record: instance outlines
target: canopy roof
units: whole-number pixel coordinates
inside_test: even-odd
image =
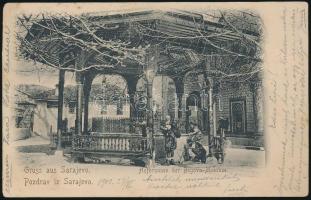
[[[217,11],[201,12],[177,11],[161,11],[147,10],[147,11],[111,13],[90,13],[77,16],[64,15],[48,16],[43,14],[33,21],[28,20],[31,24],[26,37],[22,39],[21,51],[23,56],[52,66],[72,70],[94,70],[125,75],[136,74],[141,74],[145,63],[145,51],[155,45],[160,46],[160,58],[158,63],[159,67],[158,73],[162,73],[174,76],[183,74],[214,56],[226,57],[223,63],[228,64],[225,60],[237,57],[235,65],[242,65],[255,60],[261,33],[260,18],[250,12],[236,11],[225,12]],[[76,65],[84,59],[84,69]],[[25,25],[25,20],[20,21]]]

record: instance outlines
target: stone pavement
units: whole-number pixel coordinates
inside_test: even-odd
[[[13,144],[15,144],[18,155],[21,162],[26,165],[28,164],[39,165],[47,165],[50,163],[61,163],[63,164],[71,162],[70,157],[66,156],[59,156],[55,155],[50,151],[49,146],[50,141],[40,137],[41,136],[35,136],[24,140],[17,141]],[[225,159],[223,164],[218,164],[216,158],[209,158],[206,164],[196,163],[189,161],[177,165],[184,167],[220,166],[223,167],[249,167],[253,168],[260,167],[258,168],[264,167],[265,163],[265,151],[259,150],[253,150],[233,148],[227,148],[226,150]],[[182,137],[178,139],[177,147],[178,146],[174,156],[174,160],[177,161],[181,159],[182,155],[182,148],[186,141],[186,137]],[[115,161],[122,165],[126,165],[130,164],[129,161],[118,159]]]
[[[262,167],[265,165],[265,151],[261,150],[250,150],[243,148],[238,148],[236,147],[234,148],[229,147],[225,149],[225,160],[223,164],[225,166],[237,167],[236,166]],[[175,152],[174,159],[176,161],[183,161],[182,157],[183,149],[184,144],[186,144],[186,137],[182,137],[177,140],[177,148]],[[206,165],[218,165],[216,158],[208,158]],[[191,164],[195,164],[191,161],[187,161],[183,163],[187,165]],[[204,146],[207,151],[208,151],[208,146]]]

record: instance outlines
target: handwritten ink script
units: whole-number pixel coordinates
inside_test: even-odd
[[[118,187],[121,191],[128,190],[134,190],[138,187],[144,188],[148,190],[185,190],[192,189],[213,188],[216,190],[223,188],[221,192],[225,195],[240,195],[246,193],[248,190],[248,186],[240,182],[241,179],[239,174],[235,172],[229,172],[224,168],[211,167],[191,168],[182,168],[178,167],[168,168],[164,167],[158,168],[143,168],[135,169],[135,173],[131,174],[134,176],[110,176],[106,174],[99,174],[94,178],[95,169],[91,167],[71,167],[66,165],[66,166],[42,168],[25,166],[23,170],[24,177],[20,177],[23,183],[23,187],[29,188],[34,187],[47,187],[51,186],[76,187],[82,188],[85,187],[98,187],[104,189],[112,187]]]
[[[307,61],[306,30],[306,22],[305,10],[293,9],[288,8],[283,10],[282,17],[281,16],[283,29],[282,42],[282,47],[280,50],[280,58],[283,70],[279,72],[282,79],[278,80],[269,80],[273,92],[269,97],[271,104],[272,110],[268,127],[280,130],[279,141],[280,145],[281,157],[278,168],[280,178],[279,184],[274,186],[278,191],[280,195],[293,192],[299,193],[302,189],[303,179],[306,179],[306,175],[303,175],[303,168],[307,167],[307,163],[304,160],[304,154],[307,144],[306,132],[308,123],[306,106],[307,84],[306,86],[307,76],[306,65]],[[276,120],[277,109],[279,114],[279,121]]]
[[[114,14],[120,7],[115,7],[115,12],[112,8],[115,4],[87,7],[90,5],[72,5],[69,9],[69,3],[64,17],[54,21],[54,17],[48,20],[44,14],[32,14],[46,9],[47,13],[57,13],[61,16],[63,11],[59,10],[61,4],[51,4],[45,7],[44,4],[28,6],[24,4],[18,4],[6,7],[4,14],[3,34],[2,73],[2,107],[3,111],[2,120],[2,138],[3,152],[2,156],[3,164],[3,192],[5,196],[44,196],[48,197],[55,196],[64,196],[64,194],[70,196],[141,196],[180,196],[184,195],[195,196],[270,196],[300,196],[308,194],[308,136],[309,123],[308,112],[308,39],[307,35],[308,31],[308,10],[306,5],[298,4],[291,4],[287,3],[281,5],[280,3],[271,4],[272,9],[268,9],[266,5],[256,4],[251,5],[247,4],[241,5],[254,12],[249,14],[242,12],[243,18],[251,18],[253,14],[262,19],[263,23],[262,32],[263,46],[257,44],[257,40],[253,40],[252,37],[246,37],[255,24],[250,22],[250,31],[245,31],[241,32],[233,26],[231,27],[230,23],[236,24],[232,22],[228,13],[220,13],[212,17],[207,14],[192,13],[192,10],[183,11],[180,14],[168,13],[162,16],[160,11],[152,12],[137,12],[129,14]],[[157,163],[152,163],[157,167],[151,168],[147,167],[133,166],[129,159],[123,159],[123,153],[129,156],[132,152],[124,152],[114,149],[112,152],[109,146],[118,146],[123,148],[122,144],[127,144],[128,133],[126,138],[119,140],[119,133],[115,144],[111,139],[103,140],[104,150],[109,150],[100,155],[90,155],[94,153],[87,151],[83,157],[89,157],[91,161],[83,160],[77,162],[72,155],[72,149],[71,145],[75,141],[70,139],[68,149],[55,150],[62,153],[61,157],[58,153],[53,154],[54,147],[49,139],[54,140],[49,136],[54,133],[54,127],[60,126],[61,122],[67,126],[68,130],[77,130],[77,122],[81,123],[82,130],[87,129],[85,125],[89,118],[86,117],[85,113],[89,112],[85,101],[78,105],[74,105],[74,113],[68,110],[72,102],[67,96],[77,96],[83,98],[87,96],[85,92],[87,87],[83,87],[83,91],[77,92],[83,96],[70,92],[70,95],[64,95],[64,108],[62,112],[63,116],[58,119],[58,113],[61,113],[60,104],[54,105],[61,95],[60,90],[54,89],[49,90],[38,95],[41,87],[32,95],[27,93],[27,98],[32,98],[37,101],[35,111],[39,110],[43,112],[50,106],[51,112],[47,112],[46,117],[41,117],[46,121],[50,121],[54,120],[55,126],[48,125],[44,128],[30,120],[30,124],[29,133],[34,142],[27,140],[28,138],[21,140],[15,138],[19,134],[17,130],[20,127],[16,125],[21,118],[17,114],[14,110],[18,110],[17,104],[16,90],[17,82],[28,84],[32,76],[22,78],[22,80],[18,79],[20,71],[18,70],[18,62],[22,63],[20,67],[25,69],[24,61],[28,63],[28,59],[20,61],[18,49],[19,41],[17,36],[17,32],[31,36],[30,29],[34,29],[35,37],[41,36],[32,42],[34,45],[37,41],[49,43],[47,46],[38,44],[38,48],[45,48],[29,56],[35,60],[34,65],[38,64],[43,51],[48,58],[57,63],[54,67],[59,67],[61,62],[70,59],[64,63],[77,67],[74,59],[82,57],[77,52],[90,48],[92,53],[88,56],[82,56],[91,58],[86,64],[96,64],[92,66],[96,72],[104,73],[107,70],[96,69],[101,66],[105,67],[106,57],[105,52],[110,52],[110,48],[117,53],[117,59],[121,55],[120,60],[125,61],[134,66],[136,61],[132,58],[139,58],[146,54],[142,51],[146,46],[150,46],[147,48],[164,47],[163,49],[159,48],[159,56],[152,55],[143,60],[148,61],[152,61],[152,66],[156,68],[157,61],[157,57],[160,57],[159,66],[167,63],[170,64],[168,61],[177,59],[183,61],[186,57],[186,61],[199,63],[197,68],[185,68],[185,70],[170,72],[169,76],[174,75],[173,85],[176,89],[184,91],[184,95],[177,99],[181,101],[190,87],[183,79],[179,80],[179,75],[184,74],[191,74],[194,69],[194,74],[203,72],[199,76],[203,78],[207,75],[208,81],[202,85],[202,88],[209,91],[209,112],[205,113],[200,110],[196,113],[198,107],[195,101],[195,106],[186,105],[189,109],[190,113],[178,112],[175,113],[176,116],[181,114],[182,118],[189,114],[188,118],[198,118],[202,116],[202,120],[198,120],[199,124],[204,120],[208,121],[208,126],[205,128],[214,134],[218,134],[217,130],[212,128],[217,128],[218,114],[223,115],[228,115],[230,134],[226,137],[230,138],[232,144],[229,150],[225,149],[225,153],[228,152],[225,157],[224,163],[220,164],[215,159],[215,163],[197,163],[191,161],[177,164],[168,166]],[[242,107],[237,105],[234,109],[230,102],[231,96],[226,97],[219,94],[223,92],[223,80],[217,80],[221,77],[231,80],[240,79],[241,73],[227,74],[236,71],[236,64],[242,64],[246,71],[249,66],[242,63],[251,62],[259,60],[258,62],[262,65],[263,72],[268,76],[264,76],[262,81],[267,88],[264,88],[264,109],[260,109],[250,103],[255,101],[257,97],[255,93],[250,96],[246,93],[246,99]],[[250,127],[258,128],[263,120],[265,125],[263,126],[264,137],[264,145],[257,148],[249,148],[239,144],[241,143],[247,143],[257,136],[257,131],[252,131]],[[141,78],[143,84],[145,75],[152,77],[155,75],[153,71],[146,71],[146,74],[136,75],[136,71],[140,73],[142,70],[149,69],[148,67],[137,65],[137,70],[124,69],[127,75],[135,74],[134,80]],[[245,53],[250,54],[258,47],[256,45],[252,48],[239,49],[239,42],[248,47],[248,43],[256,43],[263,54],[262,59],[254,59],[243,54]],[[220,71],[219,75],[215,71],[215,82],[209,74],[214,74],[207,72],[212,69],[210,65],[217,65],[223,61],[225,65],[231,63],[226,74]],[[253,160],[257,159],[256,154],[264,155],[270,159],[264,167],[251,165],[248,159]],[[106,152],[112,155],[117,155],[117,163],[103,162],[98,162],[97,156],[105,156]],[[26,23],[26,30],[23,31],[17,30],[17,17],[22,15],[26,18],[20,23]],[[169,35],[158,32],[154,33],[159,35],[148,35],[154,32],[150,27],[165,31],[174,32],[180,36]],[[92,146],[92,150],[97,151],[98,149],[93,148],[94,143],[99,147],[100,141],[87,140],[84,146],[81,142],[82,149],[86,146]],[[109,18],[103,15],[98,17],[94,14],[87,14],[104,10],[116,17]],[[113,32],[123,35],[126,39],[133,40],[128,43],[118,39],[117,44],[114,40],[118,38]],[[238,133],[234,133],[233,129],[234,123],[237,128],[245,124],[245,129],[242,134]],[[153,42],[159,41],[165,38],[159,45],[147,45],[148,41],[144,41],[143,38],[151,38]],[[198,23],[198,31],[204,28],[204,34],[192,33],[192,27],[196,27],[196,20]],[[190,45],[185,44],[179,45],[184,49],[181,51],[174,46],[185,40],[191,41]],[[83,74],[87,76],[95,76],[90,68],[85,68],[87,69]],[[259,113],[264,110],[264,119],[260,121],[255,112]],[[46,32],[46,28],[50,28],[54,29],[55,24],[62,29],[55,29],[57,33],[52,33],[50,29]],[[130,89],[127,81],[133,78],[128,78],[123,80],[126,86],[124,92]],[[173,23],[172,29],[165,30],[169,22],[161,22],[166,20]],[[185,62],[175,62],[168,66],[176,66],[180,67]],[[147,23],[148,19],[155,14],[155,23]],[[21,102],[21,107],[33,104],[32,101]],[[43,134],[38,133],[34,131],[34,127],[47,134],[45,139]],[[77,13],[73,16],[66,12],[71,12],[74,8],[78,8]],[[80,67],[78,71],[66,73],[66,79],[65,84],[67,84],[67,77],[68,73],[79,74]],[[236,41],[231,45],[223,44],[223,41]],[[185,9],[176,4],[172,8],[179,10]],[[88,27],[85,23],[90,19],[94,20]],[[71,114],[74,118],[71,123],[68,123],[68,119]],[[103,126],[90,120],[92,126]],[[114,69],[107,69],[108,74],[115,73]],[[31,50],[39,50],[36,48],[30,48],[26,45],[26,51]],[[41,96],[49,96],[51,101],[45,99],[41,99]],[[206,145],[210,145],[211,138],[207,137]],[[68,47],[60,51],[56,50],[64,45]],[[157,72],[164,73],[170,69],[166,68]],[[60,21],[64,19],[68,23],[68,27]],[[179,87],[179,82],[183,83],[186,89]],[[209,58],[218,57],[222,59],[211,59],[210,63],[208,62]],[[75,28],[81,28],[81,32],[75,32]],[[242,54],[236,54],[235,50],[241,50]],[[55,36],[54,39],[44,38],[47,36]],[[139,94],[144,91],[136,87]],[[120,23],[123,17],[125,17],[125,23]],[[105,53],[96,54],[99,49]],[[155,100],[159,97],[153,96],[150,100]],[[194,50],[190,49],[196,46],[200,49]],[[232,94],[233,99],[240,94]],[[175,105],[183,105],[178,100]],[[217,21],[222,22],[213,28]],[[103,65],[96,65],[97,62],[103,62]],[[106,33],[99,38],[97,34]],[[141,144],[144,150],[145,143],[143,141]],[[81,21],[75,17],[81,15]],[[272,48],[266,48],[270,42]],[[77,114],[79,109],[83,117]],[[161,142],[158,139],[153,146]],[[121,5],[131,10],[132,3],[130,7]],[[142,19],[142,24],[135,21]],[[227,46],[235,51],[228,51]],[[121,121],[129,118],[120,117]],[[219,10],[225,9],[221,4]],[[44,52],[52,50],[53,54]],[[163,5],[163,9],[167,9],[167,5]],[[41,59],[46,62],[40,64],[46,64],[48,60]],[[55,79],[55,83],[59,83],[59,79]],[[124,107],[124,111],[128,111],[128,107]],[[180,151],[173,154],[179,156]],[[117,65],[123,66],[118,60]],[[156,17],[162,17],[159,22]],[[93,27],[99,28],[93,32]],[[48,79],[54,78],[48,74]],[[196,90],[200,89],[199,87],[192,87]],[[242,93],[244,87],[239,87]],[[237,15],[237,22],[241,21]],[[200,44],[207,44],[206,48]],[[188,101],[184,104],[192,103],[192,101]],[[124,112],[131,116],[131,112]],[[105,37],[112,36],[111,40]],[[70,28],[63,33],[62,31],[68,28]],[[198,99],[204,104],[203,99]],[[44,27],[46,23],[51,25]],[[224,27],[229,30],[221,30]],[[137,34],[137,38],[131,34]],[[28,44],[27,39],[23,43]],[[139,63],[145,63],[138,59]],[[231,93],[231,89],[225,92]],[[147,125],[149,131],[149,119]],[[166,146],[164,140],[162,146]],[[118,156],[122,154],[122,160]],[[39,26],[41,31],[36,30]],[[76,51],[75,45],[79,46]],[[218,86],[213,88],[214,83]],[[224,100],[229,101],[226,105]],[[130,143],[135,140],[129,140],[129,145]],[[181,30],[176,32],[171,30]],[[136,49],[135,45],[140,45]],[[215,98],[217,103],[213,103]],[[70,148],[70,153],[66,152]],[[129,49],[132,53],[128,54]],[[268,60],[267,55],[271,56]],[[218,9],[215,3],[215,9]],[[251,73],[253,78],[255,74]],[[244,79],[248,81],[253,79]],[[116,73],[121,76],[120,72]],[[80,118],[79,122],[76,117]],[[165,44],[168,40],[169,44]],[[125,53],[121,53],[125,49]],[[99,74],[106,76],[107,74]],[[81,81],[84,83],[89,81]],[[74,98],[74,102],[78,99]],[[147,113],[147,117],[151,116]],[[51,118],[47,116],[51,114]],[[205,20],[208,21],[205,25]],[[180,147],[178,142],[177,147]],[[229,157],[231,152],[232,157]],[[235,10],[242,10],[238,8]],[[225,19],[227,16],[229,20]],[[26,121],[29,119],[25,117]],[[196,8],[202,8],[202,6]]]
[[[132,189],[139,182],[143,183],[141,187],[150,190],[156,190],[162,191],[173,190],[183,190],[209,188],[214,188],[215,191],[221,186],[223,186],[222,194],[227,195],[236,195],[243,194],[248,191],[247,185],[240,183],[240,176],[236,173],[232,173],[223,168],[210,168],[212,167],[204,168],[179,168],[143,168],[139,169],[138,176],[134,179],[128,176],[126,177],[114,179],[112,178],[103,178],[99,179],[97,185],[102,188],[113,185],[118,185],[123,190],[128,189]],[[200,176],[194,176],[192,175],[199,175]]]
[[[9,79],[10,65],[11,31],[10,27],[8,26],[4,26],[3,33],[3,61],[2,74],[3,72],[2,79],[2,101],[3,115],[2,140],[3,148],[5,148],[9,146],[10,142],[10,124],[11,122],[8,110],[11,105],[10,93],[11,87],[11,80]],[[12,172],[12,166],[9,154],[4,152],[3,156],[4,170],[3,182],[4,186],[4,191],[9,194],[12,186],[12,178],[11,180]]]

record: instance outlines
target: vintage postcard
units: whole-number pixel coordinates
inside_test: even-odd
[[[195,196],[199,197],[286,196],[308,196],[309,168],[308,67],[308,6],[306,2],[216,3],[186,3],[9,3],[4,6],[2,49],[2,148],[2,192],[5,197],[116,197],[125,196],[140,197]]]

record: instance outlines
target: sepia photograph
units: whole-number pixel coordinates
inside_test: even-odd
[[[47,4],[30,4],[6,4],[4,22],[13,8],[17,9],[4,26],[3,63],[2,71],[8,73],[2,85],[4,91],[2,107],[5,108],[3,119],[3,143],[7,145],[3,150],[3,165],[7,170],[3,172],[3,193],[7,196],[178,196],[214,196],[307,195],[307,148],[307,140],[295,137],[308,137],[307,96],[307,45],[301,40],[285,45],[285,50],[276,49],[276,56],[282,57],[278,61],[291,68],[284,68],[285,75],[274,75],[276,71],[268,59],[275,54],[267,52],[267,47],[278,35],[269,35],[269,30],[275,31],[260,8],[246,4],[240,7],[212,6],[201,7],[173,6],[165,3],[136,6],[130,3],[100,4],[98,8],[79,4],[55,4],[54,9],[47,9]],[[297,9],[277,10],[278,14],[294,22],[276,30],[281,36],[287,27],[306,26],[307,5],[297,3]],[[300,32],[291,31],[286,37],[298,38]],[[300,119],[306,119],[304,127],[293,123]],[[278,183],[265,187],[269,177]],[[278,78],[285,78],[289,75],[295,77],[282,83]],[[304,52],[293,53],[301,46],[305,46]],[[300,161],[295,162],[294,154],[300,155]],[[283,85],[288,93],[281,93]],[[295,58],[289,58],[291,53],[296,54]],[[291,107],[293,111],[281,112]],[[289,65],[292,59],[298,63]],[[283,133],[278,140],[277,133]],[[306,41],[307,35],[301,37]]]

